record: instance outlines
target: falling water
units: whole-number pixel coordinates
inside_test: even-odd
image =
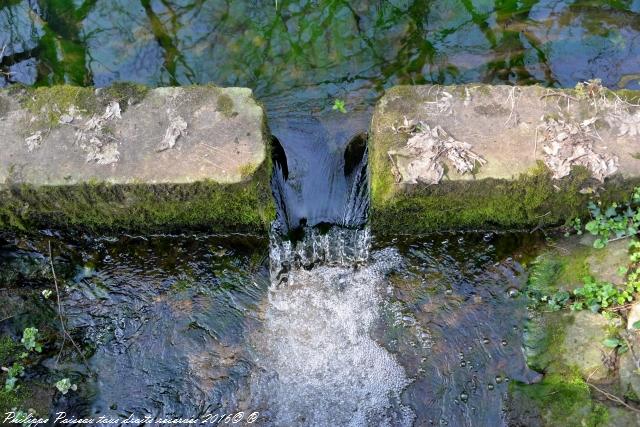
[[[366,163],[367,159],[366,137],[361,135],[349,141],[344,151],[339,170],[346,185],[341,184],[341,203],[324,210],[337,218],[339,225],[322,227],[302,221],[294,239],[291,232],[297,225],[291,213],[305,210],[293,205],[287,182],[290,178],[286,155],[279,144],[274,150],[275,169],[273,187],[279,210],[278,220],[272,225],[269,248],[271,281],[263,326],[251,337],[259,368],[252,374],[251,386],[252,406],[261,409],[264,422],[269,425],[335,425],[354,426],[373,425],[410,426],[415,418],[413,411],[401,403],[401,393],[410,383],[405,371],[393,355],[372,338],[372,329],[381,322],[382,295],[386,274],[401,263],[401,256],[392,249],[370,254],[371,235],[368,227],[358,227],[365,219],[369,204]]]
[[[399,264],[401,258],[393,249],[376,253],[368,262],[363,261],[368,249],[368,231],[336,230],[323,236],[311,235],[309,239],[283,255],[281,246],[271,246],[278,251],[272,254],[272,263],[283,259],[287,262],[301,252],[300,263],[292,264],[284,282],[272,282],[263,327],[252,338],[258,356],[257,363],[261,368],[252,379],[253,406],[263,408],[266,425],[333,425],[356,426],[372,425],[411,426],[414,416],[412,410],[401,403],[400,394],[410,382],[402,367],[392,355],[372,338],[371,331],[380,320],[382,296],[381,292],[385,274]],[[306,263],[315,262],[323,257],[330,265],[321,265],[309,269],[303,268]],[[356,243],[350,255],[345,255],[345,248],[351,243]],[[311,249],[320,247],[316,253]]]

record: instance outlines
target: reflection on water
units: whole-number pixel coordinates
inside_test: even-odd
[[[330,419],[342,425],[411,425],[490,426],[504,425],[503,405],[509,380],[537,381],[537,375],[526,368],[521,348],[521,329],[526,311],[524,297],[519,293],[521,269],[517,261],[522,242],[519,235],[450,234],[375,243],[368,260],[344,258],[344,264],[290,269],[286,284],[269,281],[267,241],[249,237],[184,236],[180,237],[53,238],[55,265],[64,287],[63,300],[69,329],[86,352],[87,368],[67,345],[60,364],[55,365],[59,341],[48,348],[48,357],[32,375],[46,384],[64,374],[80,386],[78,392],[55,396],[53,410],[64,410],[77,416],[102,415],[125,418],[130,414],[174,417],[245,411],[260,411],[260,425],[330,425]],[[47,237],[29,240],[7,237],[0,249],[0,261],[3,266],[3,294],[15,299],[16,289],[39,291],[51,283],[47,273]],[[1,326],[1,333],[19,334],[20,328],[42,315],[39,303]]]
[[[240,85],[254,88],[261,98],[278,98],[288,93],[301,92],[300,101],[318,100],[313,108],[324,108],[323,98],[349,97],[360,90],[373,97],[389,84],[434,82],[448,83],[472,81],[534,83],[568,86],[595,76],[603,77],[605,85],[638,87],[639,58],[640,4],[638,0],[595,1],[591,0],[531,0],[521,1],[487,0],[371,0],[356,2],[341,0],[281,0],[277,2],[254,0],[183,0],[108,0],[59,1],[9,0],[0,3],[0,47],[5,46],[1,71],[14,73],[3,80],[45,84],[68,82],[103,86],[120,79],[159,85],[170,85],[213,82],[222,85]],[[624,77],[636,73],[635,82]]]

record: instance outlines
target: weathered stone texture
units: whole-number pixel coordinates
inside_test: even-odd
[[[372,121],[370,137],[370,162],[374,229],[380,232],[422,232],[445,228],[518,227],[557,223],[578,214],[585,200],[600,189],[602,183],[592,177],[616,171],[605,182],[605,189],[627,190],[629,182],[640,178],[640,108],[634,106],[640,98],[640,94],[629,91],[615,93],[604,89],[594,97],[584,91],[548,89],[536,86],[526,87],[494,86],[472,84],[461,86],[401,86],[390,89],[376,106]],[[470,150],[484,159],[485,163],[477,162],[471,173],[459,174],[454,163],[440,156],[445,174],[439,183],[431,185],[425,182],[411,183],[409,172],[416,173],[416,165],[406,154],[412,150],[406,144],[412,133],[406,131],[406,126],[421,122],[432,130],[439,126],[437,137],[471,144]],[[579,142],[586,140],[587,154],[575,150],[575,159],[565,162],[561,153],[550,161],[554,138],[560,140],[562,150],[571,149]],[[573,165],[573,174],[554,180],[570,170]],[[586,159],[599,163],[593,169]],[[418,165],[429,164],[423,158]]]
[[[95,228],[125,228],[130,229],[195,227],[220,231],[264,230],[273,215],[269,190],[270,162],[264,112],[246,88],[220,88],[209,86],[147,89],[136,85],[122,85],[99,90],[66,86],[32,89],[10,89],[0,91],[0,196],[4,206],[0,210],[0,228],[26,228],[45,225],[62,226],[74,225]]]

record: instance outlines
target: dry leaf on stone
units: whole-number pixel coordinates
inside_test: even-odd
[[[119,156],[120,154],[117,148],[117,144],[113,142],[109,142],[105,143],[96,137],[92,137],[88,144],[83,148],[87,152],[86,159],[87,162],[94,162],[100,165],[107,165],[115,163],[119,160]]]
[[[640,110],[639,108],[636,112],[625,111],[609,112],[605,118],[610,126],[618,129],[618,136],[623,136],[627,135],[631,137],[640,136]]]
[[[87,162],[94,162],[100,165],[107,165],[115,163],[119,160],[118,141],[105,130],[105,125],[117,119],[121,119],[121,110],[118,102],[112,101],[106,108],[104,113],[100,116],[94,115],[76,130],[76,142],[85,153]]]
[[[104,121],[114,119],[121,119],[121,111],[120,104],[117,102],[114,101],[110,102],[106,109],[104,115],[103,113],[102,118]]]
[[[33,151],[36,148],[41,144],[43,138],[42,137],[42,132],[37,130],[34,134],[24,139],[27,145],[27,147],[29,152]]]
[[[436,94],[435,101],[429,101],[425,102],[425,108],[429,113],[438,114],[449,115],[453,114],[453,95],[448,92],[444,91],[438,91]]]
[[[169,125],[165,132],[163,139],[160,144],[156,150],[158,152],[173,148],[175,145],[179,137],[186,133],[187,125],[186,121],[180,116],[175,114],[175,113],[172,109],[167,110],[169,118]]]
[[[592,126],[596,122],[596,118],[591,118],[578,124],[560,120],[551,119],[546,121],[544,125],[543,138],[545,143],[543,147],[545,163],[553,173],[554,179],[559,179],[569,175],[573,166],[582,165],[591,172],[593,177],[602,182],[607,177],[616,172],[618,168],[618,158],[607,154],[598,154],[593,149],[593,143],[596,139],[594,130]]]
[[[414,184],[418,182],[428,184],[436,184],[441,180],[444,173],[444,162],[448,161],[460,174],[471,172],[477,163],[484,164],[485,160],[471,151],[471,145],[467,143],[456,140],[451,136],[439,125],[432,127],[422,122],[416,123],[405,118],[404,123],[397,129],[406,129],[410,135],[406,145],[398,150],[389,150],[388,154],[394,166],[394,174],[399,182]]]

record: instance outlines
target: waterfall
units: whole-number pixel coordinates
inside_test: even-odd
[[[371,236],[369,228],[357,229],[350,229],[338,227],[333,227],[324,233],[316,228],[308,227],[304,229],[304,236],[302,240],[296,241],[284,239],[280,233],[282,225],[276,222],[272,226],[270,237],[269,253],[270,259],[270,270],[272,282],[280,283],[286,279],[289,272],[293,269],[308,269],[320,264],[332,266],[356,266],[365,263],[369,257]]]
[[[401,258],[393,248],[369,254],[369,230],[352,230],[334,229],[322,235],[312,233],[296,245],[284,245],[278,240],[272,241],[271,262],[277,263],[283,260],[288,264],[285,274],[272,264],[272,271],[280,271],[276,281],[272,280],[263,326],[251,339],[259,367],[251,380],[251,406],[260,410],[266,425],[311,426],[411,426],[415,416],[413,411],[401,402],[401,393],[411,382],[394,356],[371,337],[372,330],[380,322],[386,274],[401,264]]]
[[[401,403],[401,394],[410,381],[394,356],[372,338],[372,331],[380,323],[386,274],[401,263],[401,257],[392,249],[371,253],[371,232],[365,224],[369,207],[366,134],[359,133],[344,146],[344,152],[325,152],[316,146],[305,150],[290,141],[288,148],[295,154],[289,158],[279,141],[274,140],[272,188],[277,208],[277,218],[271,226],[269,248],[271,282],[263,326],[252,334],[251,340],[258,366],[251,378],[251,406],[260,410],[266,425],[317,426],[364,426],[369,425],[410,426],[415,418],[412,410]],[[311,171],[300,165],[313,165]]]

